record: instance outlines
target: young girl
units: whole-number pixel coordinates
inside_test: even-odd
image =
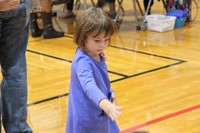
[[[108,77],[107,68],[105,61],[105,57],[103,52],[108,46],[110,39],[114,32],[114,28],[112,23],[110,19],[104,11],[100,8],[90,8],[85,12],[81,16],[77,18],[77,21],[75,29],[75,34],[74,41],[78,47],[76,51],[75,56],[72,63],[71,70],[71,79],[69,95],[68,106],[68,112],[66,130],[67,133],[119,133],[119,129],[115,121],[121,113],[120,111],[123,107],[116,106],[112,100],[112,90],[110,87],[110,81]]]

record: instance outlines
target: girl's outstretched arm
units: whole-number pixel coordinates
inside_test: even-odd
[[[117,119],[119,115],[121,115],[120,109],[121,111],[123,107],[121,106],[117,106],[109,101],[108,99],[104,99],[99,102],[99,106],[104,112],[105,110],[105,112],[113,121]]]

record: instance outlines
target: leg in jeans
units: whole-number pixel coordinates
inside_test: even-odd
[[[3,12],[0,16],[0,44],[0,62],[2,71],[3,79],[1,85],[2,109],[2,119],[4,128],[7,133],[31,133],[32,131],[27,122],[27,80],[26,59],[25,54],[27,45],[29,29],[29,0],[25,0],[25,1],[20,3],[20,4],[17,8]]]

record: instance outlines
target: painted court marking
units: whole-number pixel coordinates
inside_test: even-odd
[[[188,112],[190,112],[194,110],[200,109],[200,104],[195,106],[194,106],[186,109],[175,112],[161,117],[145,122],[129,128],[121,131],[120,133],[129,133],[133,131],[147,126],[150,125],[157,123],[161,121],[163,121],[179,115],[184,114]]]

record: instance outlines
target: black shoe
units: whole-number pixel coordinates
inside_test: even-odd
[[[48,29],[44,29],[43,36],[44,39],[56,38],[63,37],[64,36],[64,32],[60,32],[53,29],[53,27],[49,27]]]
[[[37,17],[37,13],[31,13],[30,16],[30,28],[32,36],[33,37],[38,37],[42,35],[43,31],[43,30],[39,28],[37,21],[38,15]]]
[[[43,31],[42,29],[31,28],[31,33],[32,37],[40,37],[42,35]]]
[[[51,20],[52,16],[50,11],[50,13],[44,13],[46,12],[42,13],[43,27],[44,32],[43,33],[43,37],[44,39],[55,38],[62,37],[64,36],[64,32],[59,32],[54,29],[52,23],[52,18]]]

